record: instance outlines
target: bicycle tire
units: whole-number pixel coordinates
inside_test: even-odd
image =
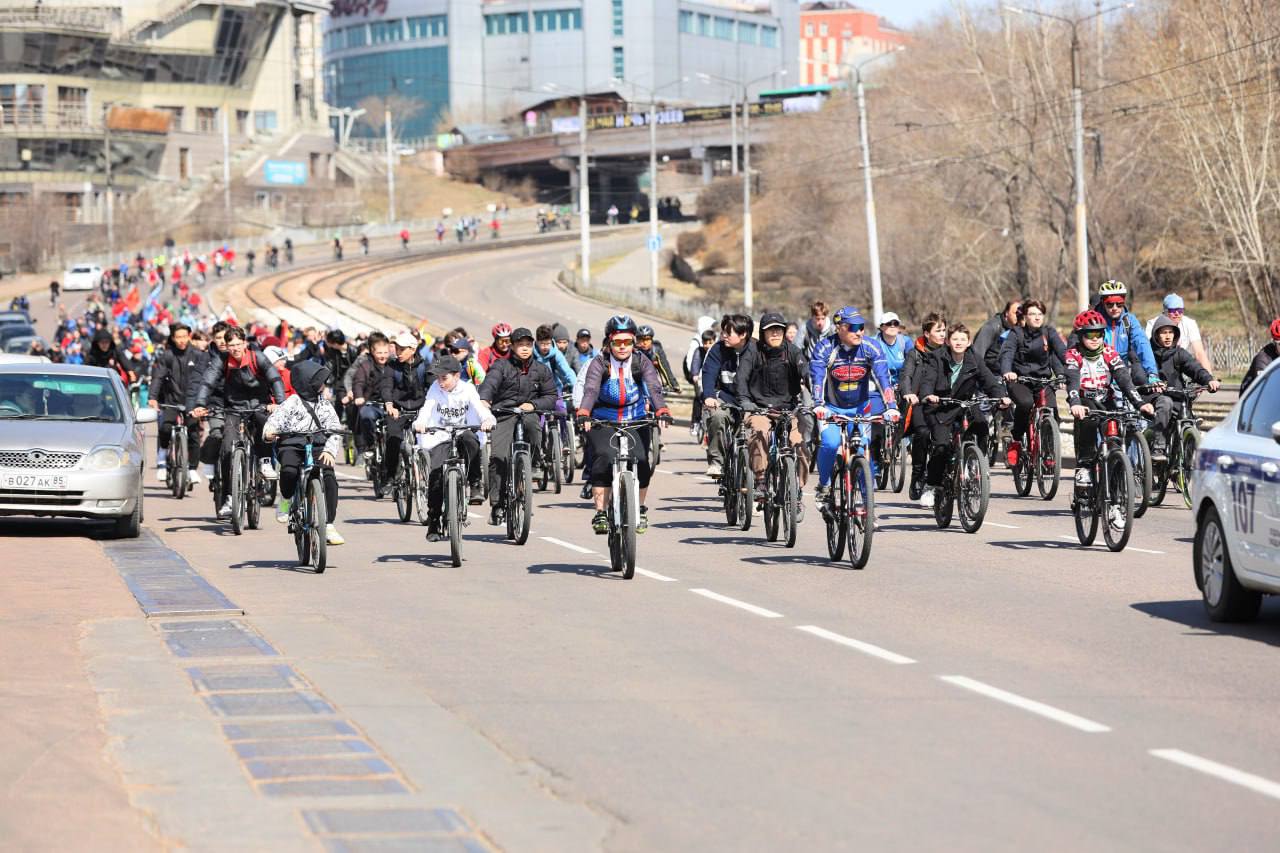
[[[1029,496],[1035,477],[1034,469],[1038,466],[1038,460],[1031,459],[1031,451],[1029,447],[1019,454],[1018,462],[1010,468],[1015,488],[1015,494],[1020,497]]]
[[[656,428],[652,428],[649,434],[648,459],[651,470],[656,470],[661,460],[661,442],[660,431]]]
[[[298,557],[298,566],[309,566],[311,561],[311,553],[310,549],[311,541],[307,523],[307,511],[305,501],[300,501],[295,493],[295,501],[291,509],[289,522],[293,536]]]
[[[955,477],[954,473],[948,472],[945,485],[935,490],[934,513],[935,522],[938,528],[945,529],[950,525],[954,513],[955,495],[952,487]]]
[[[797,518],[800,500],[796,467],[796,460],[792,457],[784,457],[783,462],[781,479],[783,499],[780,509],[781,521],[781,537],[786,548],[793,548],[796,542],[798,527]]]
[[[343,442],[344,454],[345,463],[349,466],[355,466],[357,459],[354,434],[348,433]]]
[[[403,523],[408,523],[413,516],[414,492],[414,475],[412,459],[409,453],[409,445],[406,443],[401,445],[399,470],[393,482],[393,492],[399,520]]]
[[[1056,495],[1060,486],[1061,452],[1062,443],[1060,428],[1056,418],[1046,414],[1040,421],[1038,428],[1039,451],[1037,455],[1037,467],[1036,474],[1037,488],[1042,499],[1046,501],[1052,500]]]
[[[564,435],[567,440],[567,446],[562,440],[562,458],[561,462],[562,474],[562,479],[565,484],[572,484],[575,478],[577,450],[577,438],[575,428],[570,424],[564,431]]]
[[[1112,448],[1104,458],[1103,475],[1105,479],[1107,502],[1103,509],[1102,525],[1105,543],[1111,552],[1119,552],[1125,548],[1132,532],[1135,508],[1133,491],[1135,483],[1132,465],[1126,452],[1119,448]],[[1124,511],[1116,514],[1123,519],[1122,525],[1114,524],[1113,509]]]
[[[552,421],[550,427],[552,451],[547,463],[551,470],[555,494],[561,494],[564,484],[562,459],[563,453],[563,445],[558,421]]]
[[[384,464],[382,448],[380,442],[375,442],[373,455],[370,462],[370,471],[373,494],[375,501],[385,496]]]
[[[551,476],[550,472],[551,464],[549,457],[547,445],[549,441],[549,430],[544,430],[542,437],[541,456],[540,462],[536,470],[537,489],[541,492],[545,492],[549,486]]]
[[[858,456],[848,474],[849,501],[847,542],[846,547],[851,567],[856,570],[864,568],[869,560],[874,532],[875,490],[871,465],[867,458]]]
[[[723,457],[722,473],[719,482],[719,486],[723,501],[728,526],[737,526],[738,520],[738,498],[735,486],[737,482],[736,457],[732,452],[726,452]]]
[[[462,476],[461,471],[456,468],[450,468],[445,475],[444,494],[446,525],[450,546],[452,564],[455,568],[462,566],[462,524],[461,509],[462,503],[466,498],[463,493]]]
[[[845,545],[847,517],[845,513],[846,504],[844,491],[840,484],[843,483],[844,462],[837,456],[830,486],[827,509],[823,514],[826,525],[826,535],[829,557],[832,561],[839,561],[843,556]]]
[[[310,563],[317,574],[323,574],[327,566],[327,507],[321,477],[313,476],[308,479],[306,492],[308,523],[308,535],[311,541],[310,548]]]
[[[1168,459],[1164,462],[1153,462],[1153,470],[1151,506],[1161,506],[1167,493],[1170,476],[1170,465],[1176,461],[1174,445],[1167,450]]]
[[[973,534],[981,528],[989,505],[990,489],[990,477],[985,455],[981,453],[975,443],[970,442],[962,445],[959,475],[959,486],[957,500],[957,513],[961,527],[966,533]]]
[[[895,443],[891,488],[894,494],[900,494],[906,486],[909,451],[906,438],[900,436]]]
[[[876,490],[887,490],[890,484],[890,472],[892,451],[890,442],[892,425],[887,425],[885,429],[885,434],[882,442],[879,463],[873,466],[874,472],[875,486]],[[873,448],[871,455],[875,456]]]
[[[1190,486],[1192,473],[1195,463],[1195,455],[1201,440],[1199,430],[1192,426],[1188,426],[1181,433],[1179,439],[1182,445],[1180,449],[1180,462],[1177,474],[1178,480],[1177,484],[1183,498],[1184,505],[1189,509],[1191,505],[1191,497]]]
[[[780,460],[774,459],[768,467],[765,474],[766,496],[763,507],[762,514],[766,541],[771,543],[777,541],[780,530],[780,510],[782,495],[780,484],[779,470]]]
[[[739,484],[737,489],[738,501],[738,528],[744,532],[749,531],[752,521],[755,504],[754,475],[750,467],[747,449],[743,447],[740,451],[736,466]]]
[[[188,488],[188,467],[186,441],[186,437],[175,430],[172,439],[168,465],[171,493],[175,499],[183,499]]]
[[[248,528],[254,530],[259,529],[260,524],[262,503],[260,499],[264,490],[261,481],[261,476],[250,454],[246,452],[244,456],[245,464],[244,480],[246,491],[244,497],[244,504],[246,512],[246,520]]]
[[[1085,547],[1092,545],[1096,538],[1101,514],[1098,495],[1101,466],[1095,464],[1092,471],[1094,483],[1085,500],[1081,500],[1074,487],[1071,507],[1074,518],[1078,541]]]
[[[419,448],[413,453],[415,496],[415,510],[420,525],[427,526],[429,518],[429,491],[430,469],[429,455],[425,449]]]
[[[618,478],[620,519],[620,533],[619,537],[620,565],[624,579],[631,579],[635,576],[636,558],[636,544],[638,516],[638,493],[634,473],[630,471],[622,471]]]
[[[243,531],[244,517],[244,489],[243,485],[244,469],[244,450],[236,447],[232,452],[230,462],[230,480],[231,514],[230,518],[232,530],[235,535],[241,535]]]
[[[1142,432],[1136,431],[1126,436],[1126,453],[1130,459],[1134,480],[1133,498],[1135,505],[1133,518],[1141,518],[1151,504],[1152,479],[1153,475],[1151,456],[1148,442]]]
[[[527,452],[519,452],[513,458],[513,471],[515,475],[516,492],[513,507],[519,513],[513,526],[514,540],[517,545],[524,545],[528,539],[531,525],[532,505],[532,474],[530,466],[531,461]]]

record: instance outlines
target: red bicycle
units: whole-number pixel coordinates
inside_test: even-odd
[[[1016,493],[1024,497],[1030,494],[1033,478],[1043,501],[1051,500],[1056,496],[1059,485],[1061,440],[1054,391],[1059,384],[1058,378],[1017,377],[1017,381],[1035,390],[1035,403],[1029,420],[1025,444],[1012,471]]]

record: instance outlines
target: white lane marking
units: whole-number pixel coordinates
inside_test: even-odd
[[[1057,538],[1065,541],[1074,542],[1078,542],[1078,538],[1073,536],[1059,534]]]
[[[1256,792],[1280,800],[1280,783],[1216,762],[1212,761],[1178,749],[1151,749],[1148,754],[1252,790]]]
[[[584,554],[591,554],[596,552],[591,550],[563,540],[554,537],[542,536],[543,540],[573,551]]]
[[[1022,709],[1087,733],[1110,732],[1109,727],[1043,703],[1020,696],[964,676],[937,676],[940,680]]]
[[[1016,525],[994,522],[989,520],[984,522],[988,526],[992,526],[1007,529],[1020,529],[1020,527]]]
[[[357,481],[366,481],[365,476],[347,474],[342,472],[335,471],[335,477],[342,479]]]
[[[690,592],[746,611],[767,618],[782,618],[782,614],[702,588],[691,588]]]
[[[819,637],[895,664],[914,664],[915,660],[875,645],[844,636],[813,625],[796,626],[798,630]]]
[[[667,582],[675,582],[677,579],[663,575],[659,573],[637,567],[636,572],[641,575],[658,581]]]
[[[1146,549],[1133,546],[1128,546],[1127,550],[1154,555],[1163,555],[1165,552],[1157,550]]]

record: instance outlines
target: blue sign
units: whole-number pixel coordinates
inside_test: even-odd
[[[307,183],[307,164],[300,161],[268,160],[263,163],[263,176],[267,184],[303,185]]]
[[[647,238],[647,247],[650,252],[656,252],[661,251],[663,244],[663,239],[661,234],[656,234]]]

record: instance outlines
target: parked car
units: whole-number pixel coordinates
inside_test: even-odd
[[[143,517],[144,424],[156,422],[156,410],[131,408],[128,393],[117,375],[107,369],[76,365],[25,362],[0,364],[0,516],[66,517],[111,522],[115,537],[137,537]]]
[[[64,273],[62,291],[92,290],[97,288],[103,277],[103,270],[100,265],[88,263],[75,263]]]
[[[34,323],[27,311],[19,310],[5,310],[0,312],[0,326],[14,324],[32,324]]]
[[[43,338],[37,335],[23,335],[19,336],[11,337],[4,341],[4,352],[11,354],[27,354],[35,343],[39,343],[47,349],[47,345]]]
[[[38,337],[38,334],[33,325],[29,324],[15,324],[0,325],[0,349],[6,348],[7,342],[12,339],[19,338],[29,338]]]
[[[1248,621],[1257,615],[1263,594],[1280,594],[1280,360],[1253,382],[1223,422],[1206,434],[1197,452],[1191,481],[1192,503],[1196,527],[1193,550],[1194,576],[1211,621]]]

